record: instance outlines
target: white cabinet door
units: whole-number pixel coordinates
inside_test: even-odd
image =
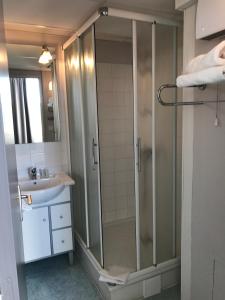
[[[24,216],[22,224],[24,249],[25,262],[27,262],[41,258],[51,255],[50,234],[49,229],[49,221],[48,210],[47,206],[42,208],[34,209],[30,211],[25,211],[23,216]]]

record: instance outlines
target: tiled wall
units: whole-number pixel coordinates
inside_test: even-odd
[[[16,145],[16,157],[17,161],[18,179],[24,179],[28,178],[28,168],[32,166],[36,166],[38,168],[48,168],[50,172],[54,173],[59,171],[63,171],[67,172],[68,170],[66,158],[64,154],[64,150],[62,148],[62,142],[53,142],[49,143],[25,144]]]
[[[134,184],[134,160],[133,137],[133,102],[132,79],[132,65],[103,63],[97,63],[98,105],[100,145],[101,175],[101,181],[103,216],[103,222],[106,223],[136,216],[135,215]]]

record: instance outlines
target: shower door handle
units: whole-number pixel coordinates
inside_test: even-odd
[[[137,141],[137,145],[136,143],[137,147],[137,159],[138,171],[141,172],[141,138],[138,138]]]
[[[98,146],[97,143],[96,144],[94,137],[92,140],[92,154],[93,164],[93,168],[98,164],[98,160],[96,158],[96,147]]]

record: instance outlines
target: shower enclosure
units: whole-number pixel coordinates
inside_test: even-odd
[[[176,107],[166,110],[156,102],[156,91],[161,84],[175,81],[177,70],[177,23],[159,18],[104,8],[99,11],[75,37],[65,44],[65,57],[67,92],[70,129],[71,173],[76,182],[73,191],[75,232],[77,238],[90,252],[99,266],[109,271],[114,267],[121,267],[125,272],[137,273],[141,270],[152,267],[156,268],[162,263],[176,259],[179,255],[179,206],[180,196],[178,192],[177,181],[178,176],[180,136],[177,132],[178,122]],[[167,93],[174,98],[176,95]]]

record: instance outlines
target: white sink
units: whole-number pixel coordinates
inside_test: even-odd
[[[49,178],[40,179],[36,180],[24,180],[19,182],[20,187],[22,196],[23,195],[31,195],[32,197],[32,204],[37,204],[47,202],[53,199],[61,193],[64,189],[66,185],[70,185],[75,183],[74,182],[68,175],[63,174],[63,176],[61,175]]]

